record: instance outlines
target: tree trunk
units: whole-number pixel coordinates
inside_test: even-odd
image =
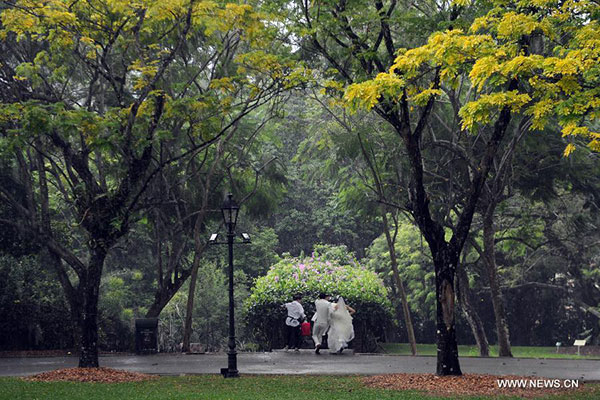
[[[458,270],[456,275],[457,281],[457,298],[462,311],[470,326],[478,347],[480,356],[485,357],[489,357],[489,343],[484,328],[483,324],[476,310],[472,305],[472,295],[469,286],[468,278],[463,264]]]
[[[172,282],[170,278],[163,280],[163,286],[158,288],[155,294],[155,298],[153,302],[150,306],[144,318],[157,318],[165,307],[183,284],[191,272],[182,269],[179,277],[175,277],[175,282]]]
[[[392,282],[390,286],[392,301],[395,317],[399,322],[404,320],[404,316],[403,314],[401,301],[399,301],[400,297],[396,285]],[[400,340],[398,331],[396,331],[394,327],[390,326],[390,332],[386,331],[385,334],[385,342],[399,342]]]
[[[88,368],[96,368],[99,366],[98,355],[98,329],[97,318],[99,291],[101,276],[104,262],[107,252],[99,246],[91,250],[91,256],[84,280],[80,284],[83,291],[83,311],[81,319],[81,349],[79,363],[79,367]]]
[[[436,373],[441,376],[452,375],[462,375],[459,363],[455,326],[455,307],[454,278],[455,272],[458,262],[458,255],[450,255],[446,245],[443,250],[438,250],[434,255],[436,294],[437,355],[437,364]]]
[[[512,357],[510,344],[508,327],[502,294],[498,280],[497,273],[497,268],[495,260],[495,229],[493,223],[493,216],[495,207],[490,206],[486,212],[483,222],[483,239],[484,244],[483,253],[485,264],[490,286],[492,303],[495,317],[496,329],[498,339],[499,357]]]
[[[462,375],[459,362],[455,328],[455,310],[454,275],[458,264],[460,253],[471,223],[474,206],[470,204],[460,217],[457,229],[453,236],[452,245],[448,244],[445,239],[445,234],[441,225],[433,220],[429,208],[429,200],[423,182],[423,162],[420,151],[420,134],[402,134],[411,165],[412,179],[409,194],[411,212],[430,249],[433,259],[435,270],[436,300],[436,314],[437,356],[436,373],[441,376],[452,375]],[[475,189],[470,197],[477,199],[479,194]]]
[[[62,260],[59,255],[47,248],[41,253],[41,261],[46,265],[51,265],[56,274],[61,285],[69,308],[71,318],[70,319],[73,331],[73,348],[75,349],[80,348],[81,343],[82,309],[82,304],[81,291],[73,288],[68,276],[62,266]]]
[[[194,301],[195,291],[198,271],[199,263],[199,257],[194,257],[193,265],[192,270],[190,277],[190,282],[187,302],[186,311],[186,316],[184,324],[184,331],[182,348],[182,352],[190,352],[190,341],[192,330],[192,321]]]
[[[421,152],[421,138],[434,102],[433,96],[421,111],[421,116],[413,132],[410,122],[410,111],[406,91],[401,99],[399,115],[396,107],[385,103],[380,103],[378,111],[392,125],[403,141],[410,165],[411,180],[408,193],[409,197],[409,207],[417,225],[428,243],[434,260],[436,289],[437,357],[437,375],[461,375],[456,341],[454,307],[454,277],[462,249],[469,233],[476,207],[491,166],[511,119],[511,110],[506,105],[500,112],[498,118],[494,124],[493,132],[486,144],[484,153],[474,174],[464,201],[463,209],[459,216],[450,243],[445,240],[445,233],[441,224],[433,219],[429,208],[430,200],[424,183],[424,162]],[[517,85],[516,80],[511,80],[508,86],[508,90],[515,90]],[[435,88],[439,82],[439,68],[433,82]]]
[[[407,300],[406,292],[398,270],[398,265],[395,250],[395,244],[390,234],[388,221],[386,213],[384,208],[383,213],[384,231],[386,238],[390,255],[391,266],[393,273],[393,279],[400,295],[404,318],[407,330],[408,338],[411,348],[411,352],[413,356],[417,356],[417,348],[416,343],[410,310]]]

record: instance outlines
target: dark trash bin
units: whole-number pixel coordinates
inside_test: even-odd
[[[158,352],[158,318],[143,318],[135,320],[135,336],[136,354],[153,354]]]

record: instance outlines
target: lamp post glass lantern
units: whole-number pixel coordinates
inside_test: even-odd
[[[233,198],[233,194],[228,194],[227,198],[224,202],[221,208],[222,214],[225,225],[228,229],[228,234],[234,234],[235,226],[236,226],[239,209],[239,207]]]
[[[229,286],[229,313],[228,368],[221,368],[221,374],[226,378],[239,377],[239,373],[237,369],[237,356],[235,334],[234,301],[233,257],[233,247],[235,235],[235,228],[237,221],[239,210],[239,206],[233,199],[232,193],[228,195],[221,208],[224,222],[227,229],[227,242],[217,242],[218,234],[214,233],[209,237],[209,244],[228,244],[229,268],[228,267]],[[243,239],[242,244],[250,243],[250,236],[246,233],[241,234]]]

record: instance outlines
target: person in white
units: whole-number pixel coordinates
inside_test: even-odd
[[[330,301],[330,296],[324,293],[321,293],[315,303],[315,307],[316,311],[312,319],[313,322],[312,337],[315,344],[315,353],[319,354],[322,344],[322,338],[327,332],[329,328],[330,313],[333,311],[333,305]]]
[[[301,328],[300,323],[306,318],[304,310],[300,302],[303,296],[295,295],[292,302],[284,303],[287,310],[287,316],[285,321],[286,329],[287,343],[286,350],[294,348],[297,352],[299,350]]]
[[[344,349],[348,347],[348,343],[354,338],[354,332],[351,314],[355,314],[355,310],[345,304],[343,297],[339,297],[337,304],[334,305],[333,310],[330,314],[330,327],[328,335],[328,346],[331,353],[336,353],[341,354]]]

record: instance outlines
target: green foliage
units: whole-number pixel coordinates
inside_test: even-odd
[[[245,303],[246,316],[250,329],[261,346],[268,348],[278,345],[285,315],[281,307],[285,303],[291,301],[294,294],[302,294],[305,311],[309,317],[314,313],[314,303],[320,292],[343,296],[347,303],[357,310],[354,320],[358,340],[365,350],[372,347],[374,338],[367,333],[376,334],[381,327],[389,322],[391,314],[387,290],[378,275],[362,266],[354,260],[347,261],[349,256],[340,254],[340,250],[322,247],[321,250],[330,250],[323,253],[316,252],[310,257],[302,258],[286,257],[270,268],[266,276],[257,279],[249,297]]]
[[[400,51],[389,71],[380,73],[373,79],[348,86],[344,95],[348,105],[353,110],[360,108],[371,109],[381,102],[397,100],[406,96],[414,106],[423,106],[433,99],[443,95],[439,84],[454,88],[461,85],[466,75],[480,96],[463,105],[459,113],[462,120],[462,129],[476,132],[480,126],[492,125],[499,110],[508,109],[531,117],[530,130],[540,130],[547,126],[554,116],[561,126],[563,137],[582,138],[593,151],[600,151],[600,135],[597,131],[600,108],[598,85],[600,77],[600,55],[597,44],[600,39],[598,25],[599,6],[592,0],[565,4],[550,2],[525,7],[521,4],[508,5],[503,1],[494,1],[488,14],[475,19],[468,31],[454,28],[432,34],[425,45]],[[563,151],[566,157],[576,148],[570,142]],[[426,72],[436,70],[433,80]],[[580,18],[581,12],[590,18]]]
[[[17,350],[25,348],[42,349],[58,349],[71,348],[74,344],[73,340],[74,336],[73,326],[70,322],[69,309],[62,294],[61,289],[52,272],[47,269],[42,257],[29,256],[17,258],[7,255],[0,255],[0,309],[2,313],[0,320],[0,349],[7,350]]]
[[[302,259],[298,258],[285,258],[270,268],[266,276],[257,279],[248,302],[250,307],[268,303],[276,303],[280,305],[291,300],[292,296],[297,293],[304,294],[306,302],[315,301],[320,291],[342,296],[350,303],[357,301],[377,303],[383,307],[388,305],[386,300],[387,290],[378,276],[355,262],[351,264],[342,264],[334,257],[328,258],[315,252],[314,256]]]
[[[337,127],[329,114],[303,93],[291,98],[285,107],[286,117],[270,128],[277,130],[282,147],[278,155],[284,167],[287,180],[286,193],[277,210],[272,217],[272,223],[279,239],[278,253],[288,252],[295,256],[312,251],[314,243],[325,243],[335,245],[345,245],[360,257],[364,255],[364,249],[378,233],[379,225],[371,213],[356,207],[357,203],[363,204],[365,200],[362,194],[350,193],[354,184],[348,184],[342,177],[346,161],[332,152],[331,146],[345,141],[341,135],[335,135],[331,132]],[[354,151],[349,148],[357,146],[348,146],[348,152]]]
[[[99,347],[104,350],[113,351],[132,351],[134,347],[134,319],[144,317],[143,301],[146,296],[135,296],[141,287],[140,280],[135,278],[142,272],[128,269],[117,269],[111,271],[103,278],[100,286],[99,315]]]
[[[228,330],[227,318],[228,312],[228,281],[224,269],[212,263],[204,263],[199,267],[197,284],[194,302],[193,320],[192,331],[193,331],[192,342],[197,342],[201,343],[205,351],[219,351],[225,348],[225,344]],[[235,294],[238,300],[242,295],[245,299],[244,293],[244,286],[237,285]],[[236,334],[239,337],[243,337],[241,327],[238,323]],[[239,275],[236,282],[240,283]]]
[[[395,249],[398,265],[399,274],[406,288],[408,302],[413,314],[424,320],[435,318],[435,284],[434,280],[435,274],[428,248],[421,235],[419,229],[415,226],[405,217],[400,217],[395,244]],[[388,285],[392,285],[392,274],[389,250],[384,234],[374,240],[368,250],[364,261],[369,268],[383,275]]]
[[[255,278],[266,273],[269,265],[273,265],[279,261],[279,257],[275,251],[279,244],[278,238],[273,228],[263,228],[257,227],[252,230],[251,238],[252,244],[236,247],[235,264],[236,269],[241,269],[251,278]]]
[[[185,320],[185,312],[187,300],[187,296],[185,294],[185,288],[181,289],[170,300],[168,304],[162,309],[159,320],[159,328],[160,332],[159,343],[159,349],[164,352],[169,352],[180,351],[179,344],[182,343],[183,337],[183,328]]]
[[[191,343],[199,343],[205,352],[218,352],[226,349],[228,332],[228,288],[227,267],[221,259],[216,262],[208,261],[200,263],[198,271],[193,311]],[[159,344],[161,351],[177,351],[183,339],[183,328],[186,315],[187,297],[189,290],[189,283],[182,287],[161,312],[159,321],[160,331]],[[241,317],[243,301],[248,297],[248,278],[244,272],[240,270],[234,272],[236,321],[236,336],[238,340],[238,350],[245,350],[244,346],[246,342],[245,325]]]

